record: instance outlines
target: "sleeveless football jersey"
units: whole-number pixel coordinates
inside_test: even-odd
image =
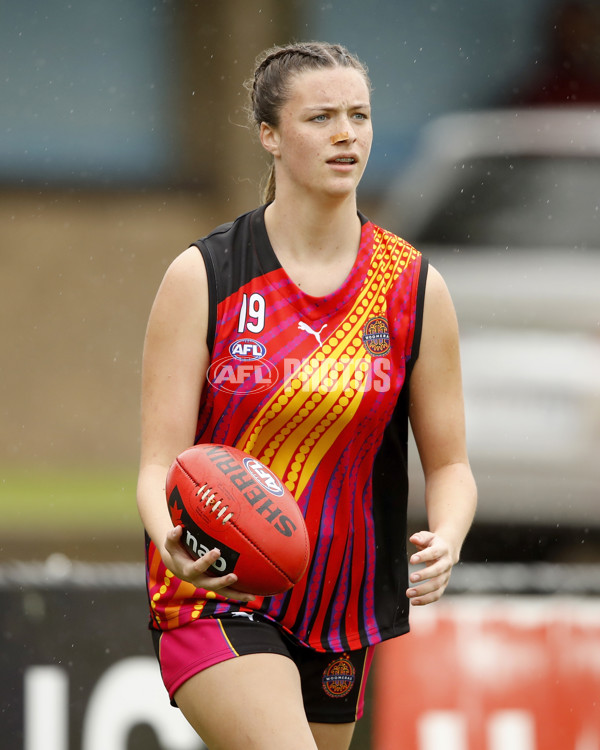
[[[179,580],[166,569],[151,540],[147,545],[148,581],[152,628],[167,629],[191,623],[194,619],[245,610],[275,621],[300,642],[320,651],[343,651],[368,646],[408,631],[406,530],[408,410],[408,378],[418,354],[427,264],[412,246],[362,217],[361,242],[354,266],[341,288],[321,298],[308,295],[293,283],[279,264],[265,231],[264,206],[218,228],[196,244],[206,263],[210,299],[209,342],[211,361],[201,399],[196,442],[228,444],[248,452],[267,464],[293,493],[303,513],[311,542],[311,558],[305,577],[288,592],[242,605]]]

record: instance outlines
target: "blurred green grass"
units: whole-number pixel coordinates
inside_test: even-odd
[[[137,511],[135,495],[137,477],[136,470],[112,469],[44,469],[27,472],[23,469],[5,468],[0,470],[0,506],[2,510],[2,528],[4,535],[26,530],[27,532],[64,533],[92,526],[98,531],[119,530],[124,533],[142,528]]]

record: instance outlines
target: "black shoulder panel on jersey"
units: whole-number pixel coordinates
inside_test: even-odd
[[[213,230],[210,234],[191,244],[200,250],[206,267],[209,291],[209,316],[207,342],[210,352],[213,348],[218,304],[256,277],[281,267],[271,247],[264,223],[264,205],[257,209],[242,215],[232,222],[221,225]]]
[[[416,313],[412,347],[411,348],[411,356],[407,363],[407,374],[406,379],[409,380],[414,365],[419,355],[422,330],[424,305],[425,291],[429,265],[428,260],[422,256],[421,259],[421,265],[417,291]]]

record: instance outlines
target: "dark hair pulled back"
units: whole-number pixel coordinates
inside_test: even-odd
[[[355,69],[363,75],[370,89],[370,83],[367,67],[342,45],[322,42],[301,42],[271,48],[262,53],[257,59],[254,77],[247,82],[246,86],[250,93],[250,116],[257,128],[263,122],[274,127],[278,126],[281,109],[289,97],[292,77],[309,70],[338,67],[346,67]],[[271,165],[263,193],[263,202],[271,202],[275,197],[275,175],[274,164]]]

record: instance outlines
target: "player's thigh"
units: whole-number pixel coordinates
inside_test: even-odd
[[[338,724],[311,723],[310,728],[319,750],[347,750],[350,746],[355,726],[354,722],[350,723]]]
[[[314,750],[316,746],[304,710],[298,670],[290,658],[278,654],[260,653],[237,657],[214,665],[194,675],[177,690],[175,699],[183,714],[211,750]]]

